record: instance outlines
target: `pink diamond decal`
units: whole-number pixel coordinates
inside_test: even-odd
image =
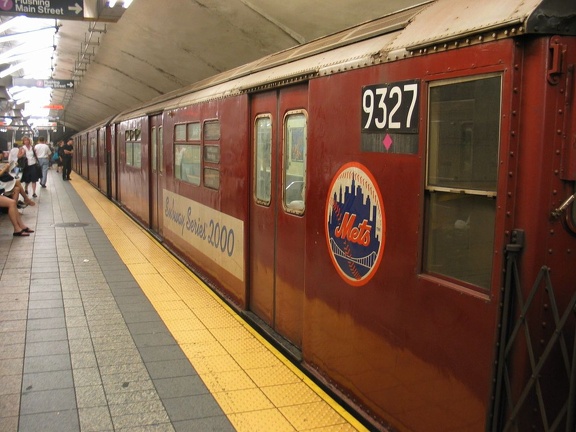
[[[383,141],[383,144],[387,151],[389,150],[393,143],[393,141],[389,134],[386,134],[386,135]]]

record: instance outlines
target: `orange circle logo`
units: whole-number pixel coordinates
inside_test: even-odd
[[[332,180],[326,204],[326,238],[332,261],[341,278],[349,284],[355,286],[365,285],[374,275],[379,266],[383,254],[385,241],[385,214],[382,202],[382,197],[374,178],[367,168],[359,163],[351,162],[341,167]]]

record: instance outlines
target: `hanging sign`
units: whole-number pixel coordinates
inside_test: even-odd
[[[0,14],[5,13],[10,13],[32,17],[41,18],[80,19],[84,19],[84,4],[83,0],[0,0]]]

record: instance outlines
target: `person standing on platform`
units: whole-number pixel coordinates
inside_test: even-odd
[[[24,150],[15,143],[14,143],[13,147],[10,151],[8,160],[11,166],[13,167],[12,172],[14,173],[14,177],[17,179],[19,178],[18,173],[19,175],[20,169],[18,166],[18,159],[23,156],[24,156]]]
[[[65,143],[64,140],[59,140],[57,144],[57,146],[54,153],[56,157],[56,161],[57,165],[56,172],[59,173],[61,168],[62,170],[63,168],[63,161],[62,157],[63,153],[62,147],[63,147]]]
[[[27,164],[23,171],[21,182],[25,185],[25,190],[28,194],[28,185],[32,183],[33,198],[37,197],[36,192],[36,184],[40,176],[37,159],[35,155],[34,148],[31,140],[28,136],[24,136],[22,140],[26,158]]]
[[[59,154],[62,158],[63,164],[62,175],[63,173],[63,180],[71,180],[70,176],[72,164],[72,158],[74,150],[73,145],[73,140],[69,139],[65,145],[60,148]]]
[[[41,172],[40,184],[42,188],[46,188],[47,175],[49,167],[50,161],[50,153],[51,151],[44,137],[38,137],[38,143],[34,147],[35,152]]]

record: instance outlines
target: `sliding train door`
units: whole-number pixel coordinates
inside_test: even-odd
[[[297,347],[301,347],[304,290],[305,240],[305,200],[307,125],[307,86],[305,84],[254,95],[251,101],[252,191],[250,207],[250,261],[249,309],[274,330]]]
[[[162,114],[150,116],[149,121],[150,132],[149,132],[150,166],[150,227],[153,232],[160,237],[162,236],[162,207],[163,167],[163,153]]]

